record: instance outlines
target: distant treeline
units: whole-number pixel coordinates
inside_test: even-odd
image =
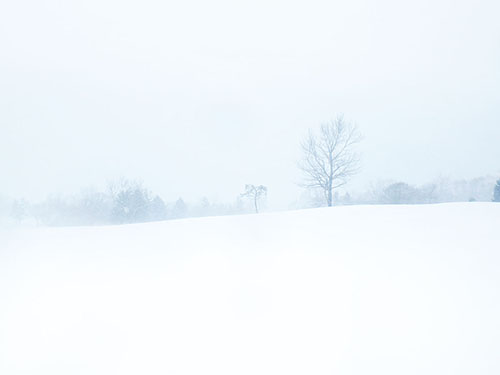
[[[77,195],[66,197],[54,195],[39,203],[31,203],[25,200],[10,200],[0,197],[0,219],[21,222],[29,222],[39,225],[59,226],[76,225],[104,225],[147,222],[191,217],[229,215],[253,212],[253,207],[243,194],[235,198],[234,203],[211,203],[206,197],[194,204],[188,204],[181,197],[173,202],[165,202],[160,196],[153,193],[140,183],[125,179],[109,184],[105,191],[88,189]],[[468,201],[500,201],[500,181],[490,176],[467,180],[453,180],[443,178],[421,186],[413,186],[404,182],[381,182],[371,185],[369,189],[360,193],[349,192],[345,190],[335,192],[334,205],[377,204],[421,204]],[[325,206],[325,200],[320,190],[309,189],[289,208],[308,208]]]
[[[232,204],[212,204],[205,197],[198,204],[188,205],[181,197],[174,202],[167,203],[158,195],[152,193],[139,182],[123,179],[108,185],[106,191],[100,191],[93,189],[88,189],[77,195],[69,197],[64,197],[60,195],[54,195],[39,203],[31,203],[24,200],[16,200],[11,203],[10,216],[15,221],[30,221],[37,224],[53,226],[82,225],[104,225],[149,222],[189,217],[236,214],[245,212],[245,206],[242,200],[238,199]]]
[[[491,176],[487,176],[466,180],[454,180],[446,178],[441,178],[427,184],[419,186],[415,186],[401,181],[397,182],[391,181],[372,184],[367,190],[357,193],[346,191],[335,193],[334,204],[339,205],[366,204],[423,204],[453,202],[496,201],[500,200],[500,181]],[[317,207],[324,205],[324,199],[321,195],[321,191],[307,190],[301,198],[300,202],[308,202],[310,206]]]

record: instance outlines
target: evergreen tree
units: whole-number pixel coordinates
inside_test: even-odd
[[[188,212],[188,208],[186,204],[183,200],[182,198],[179,198],[174,205],[172,212],[172,216],[174,219],[186,217]]]
[[[112,195],[113,199],[113,206],[111,214],[113,223],[136,223],[149,221],[150,207],[152,200],[151,196],[148,190],[142,187],[140,183],[126,180],[122,180],[117,185],[113,187]]]
[[[150,215],[150,220],[157,221],[161,220],[165,220],[167,216],[167,209],[165,204],[163,200],[157,195],[150,203],[149,207]]]
[[[26,209],[26,202],[23,200],[15,200],[12,205],[11,212],[11,217],[18,221],[22,221],[27,216]]]
[[[495,202],[500,202],[500,179],[498,180],[497,181],[494,189],[494,193],[493,200]]]

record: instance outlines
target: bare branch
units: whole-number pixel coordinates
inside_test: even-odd
[[[327,205],[331,207],[333,198],[333,190],[346,184],[350,177],[351,177],[359,171],[359,158],[354,149],[356,144],[360,142],[362,138],[356,126],[349,123],[345,122],[342,116],[338,116],[336,119],[321,125],[317,136],[310,130],[307,136],[301,144],[303,153],[303,157],[299,164],[299,168],[304,172],[304,178],[301,186],[308,188],[318,188],[323,191]]]
[[[256,186],[251,184],[247,184],[246,186],[245,184],[245,192],[240,195],[243,197],[247,197],[252,200],[256,213],[260,212],[259,211],[258,205],[258,201],[263,197],[267,195],[267,187],[266,187],[262,185]]]

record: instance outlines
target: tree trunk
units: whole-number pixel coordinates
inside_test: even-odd
[[[328,207],[331,207],[333,204],[333,180],[331,176],[329,178],[328,184],[327,199],[327,203]]]
[[[331,207],[333,203],[333,199],[332,190],[331,187],[328,191],[327,198],[327,203],[328,207]]]

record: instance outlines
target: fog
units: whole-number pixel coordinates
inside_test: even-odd
[[[340,114],[357,125],[365,137],[360,145],[362,169],[345,189],[362,189],[374,181],[392,179],[420,185],[439,176],[467,178],[500,173],[500,94],[500,33],[498,1],[407,1],[310,1],[306,2],[274,1],[235,2],[231,1],[138,2],[101,0],[97,1],[13,1],[0,4],[0,151],[1,193],[14,198],[43,199],[50,193],[75,193],[88,186],[102,187],[120,176],[141,179],[149,188],[166,199],[198,200],[205,196],[214,201],[231,201],[247,183],[267,185],[270,208],[285,208],[300,195],[299,144],[309,128],[314,128]]]
[[[0,375],[118,374],[317,375],[441,375],[500,374],[500,230],[500,1],[397,0],[301,1],[17,0],[0,3]]]

